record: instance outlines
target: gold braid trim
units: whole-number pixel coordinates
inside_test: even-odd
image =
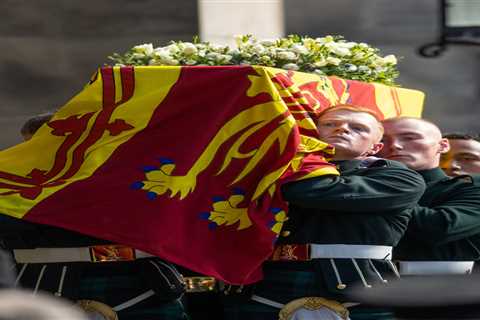
[[[347,320],[349,316],[349,312],[347,308],[340,303],[336,301],[327,299],[320,297],[305,297],[288,302],[280,311],[279,314],[279,320],[289,320],[293,313],[299,309],[304,308],[310,310],[317,310],[323,307],[327,308],[339,315],[343,319]]]
[[[78,300],[77,305],[86,312],[89,313],[98,313],[108,320],[119,320],[117,313],[109,306],[106,304],[102,303],[98,301],[90,300]]]

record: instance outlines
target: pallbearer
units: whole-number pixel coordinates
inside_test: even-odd
[[[290,219],[286,224],[273,256],[264,266],[265,280],[247,290],[244,301],[238,302],[238,295],[227,299],[227,319],[277,319],[279,313],[285,319],[297,312],[297,316],[306,316],[312,319],[320,319],[324,316],[347,319],[350,311],[350,319],[388,319],[393,316],[389,310],[368,308],[354,303],[344,296],[355,283],[366,289],[385,284],[398,275],[391,261],[392,249],[404,234],[411,216],[411,209],[423,193],[425,186],[421,176],[398,162],[372,157],[383,147],[381,140],[383,129],[375,114],[368,110],[342,105],[328,109],[319,115],[318,126],[320,138],[335,147],[334,162],[341,172],[341,176],[327,176],[305,180],[286,185],[283,190],[284,197],[290,204]]]
[[[384,121],[385,132],[383,141],[385,145],[380,154],[386,158],[403,162],[410,168],[421,174],[428,188],[418,203],[414,208],[413,215],[406,234],[394,252],[394,257],[400,260],[400,273],[407,275],[461,275],[470,273],[473,267],[474,261],[480,259],[480,179],[476,176],[465,174],[450,177],[445,174],[439,166],[440,156],[449,150],[448,140],[442,137],[441,132],[435,124],[424,120],[413,118],[395,118]]]

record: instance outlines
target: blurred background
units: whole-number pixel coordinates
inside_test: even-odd
[[[402,58],[399,65],[401,75],[398,81],[403,87],[420,90],[426,93],[424,117],[437,123],[445,131],[480,131],[480,46],[450,45],[438,58],[424,58],[417,54],[418,47],[437,40],[441,30],[440,15],[443,1],[437,0],[320,0],[181,0],[171,1],[149,0],[41,0],[1,0],[2,21],[0,27],[0,123],[3,133],[0,137],[0,150],[20,142],[19,128],[30,115],[58,109],[83,88],[96,69],[108,62],[107,56],[114,52],[123,53],[134,45],[151,42],[156,46],[166,45],[169,40],[190,41],[194,35],[200,34],[203,40],[228,43],[232,34],[251,33],[260,38],[270,38],[294,33],[314,37],[329,35],[342,35],[348,40],[368,43],[381,49],[383,55],[394,54]],[[470,23],[480,22],[480,5],[477,0],[456,0],[470,3],[478,2],[469,12]]]

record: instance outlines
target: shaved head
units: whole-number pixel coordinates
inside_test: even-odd
[[[426,134],[436,139],[441,139],[442,135],[441,131],[437,125],[430,121],[424,119],[412,117],[398,117],[394,118],[390,118],[383,121],[383,124],[402,123],[410,123],[418,128],[416,129],[422,131]]]
[[[402,162],[412,169],[417,170],[426,170],[438,167],[441,155],[449,150],[448,140],[443,138],[440,130],[437,125],[429,121],[422,119],[410,117],[401,117],[384,120],[383,125],[385,130],[383,139],[384,147],[379,154],[385,158],[395,160]]]

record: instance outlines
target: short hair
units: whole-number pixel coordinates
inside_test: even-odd
[[[455,132],[451,132],[453,133],[448,133],[443,135],[443,138],[446,138],[450,140],[474,140],[480,142],[480,135],[478,134],[463,133]]]
[[[361,106],[357,106],[346,104],[339,104],[341,105],[336,105],[325,109],[320,112],[316,117],[317,121],[324,115],[330,112],[336,111],[339,110],[346,110],[354,112],[371,114],[369,115],[373,116],[377,121],[379,130],[380,130],[381,135],[383,135],[384,131],[383,125],[378,113],[369,108]]]
[[[424,118],[420,118],[411,116],[396,116],[398,117],[393,117],[382,120],[383,123],[388,122],[395,122],[405,120],[415,120],[420,121],[431,124],[432,125],[438,128],[438,125],[436,124],[432,121]]]
[[[382,123],[386,123],[391,122],[391,123],[400,121],[405,120],[414,120],[423,122],[431,125],[438,129],[439,132],[441,132],[441,130],[437,124],[430,120],[424,118],[420,118],[411,116],[398,116],[396,117],[388,118],[383,120]]]
[[[340,105],[335,105],[331,107],[329,107],[321,111],[316,117],[319,118],[325,114],[333,111],[340,110],[347,110],[355,112],[367,113],[373,116],[378,122],[382,121],[379,116],[378,113],[371,109],[366,107],[360,106],[356,106],[348,104],[338,104]]]
[[[32,135],[44,124],[50,121],[50,120],[53,116],[53,112],[47,112],[49,113],[45,113],[34,116],[28,119],[24,124],[21,129],[21,134],[28,134]]]

